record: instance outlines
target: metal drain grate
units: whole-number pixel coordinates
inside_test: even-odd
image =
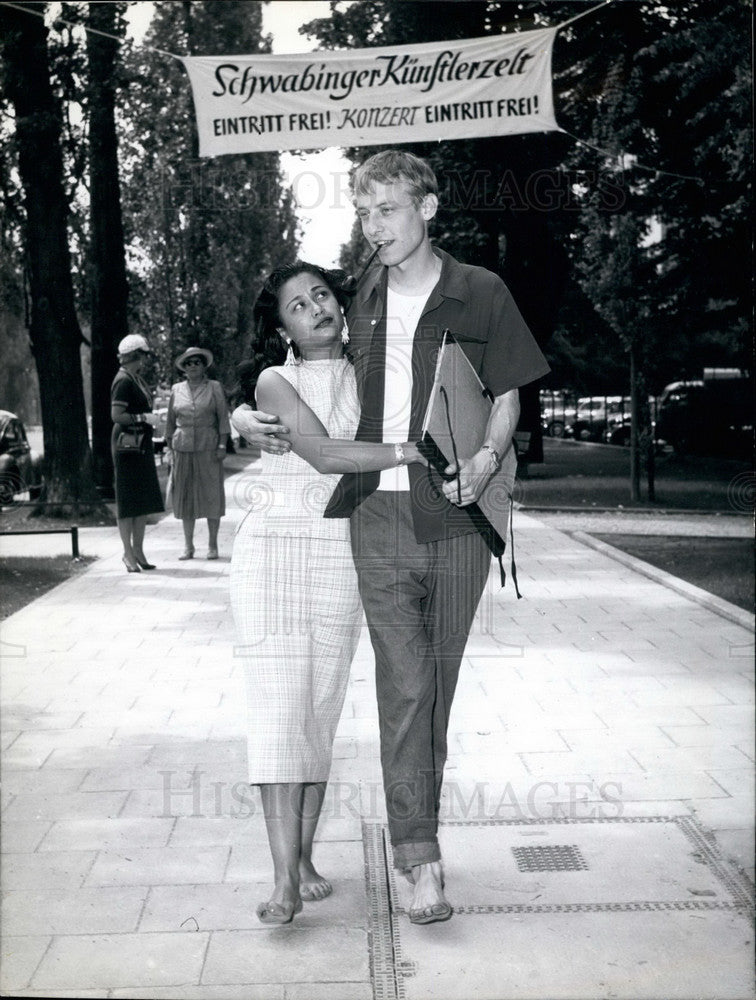
[[[570,871],[587,870],[588,866],[579,849],[576,845],[549,845],[530,847],[516,847],[512,849],[519,870],[525,872]]]

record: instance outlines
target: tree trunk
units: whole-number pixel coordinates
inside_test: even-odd
[[[636,355],[636,379],[638,398],[638,421],[639,433],[638,437],[639,453],[646,476],[647,484],[647,498],[649,502],[655,502],[655,448],[653,424],[648,399],[648,389],[646,377],[645,366],[641,360]],[[642,348],[639,352],[642,360],[645,353]]]
[[[6,88],[15,110],[20,177],[24,193],[25,215],[25,246],[31,304],[30,337],[39,379],[44,440],[46,487],[43,496],[46,502],[34,511],[56,517],[79,516],[79,503],[99,505],[92,474],[92,461],[88,441],[80,357],[81,333],[75,310],[67,235],[67,207],[63,186],[63,168],[60,142],[61,122],[50,81],[47,47],[47,30],[38,4],[29,6],[31,13],[8,7],[0,8],[0,25],[3,29]]]
[[[630,360],[631,423],[630,456],[630,473],[631,499],[634,503],[640,500],[639,425],[639,399],[636,368],[636,350],[632,343],[629,350]]]
[[[191,157],[188,166],[190,173],[190,196],[188,227],[186,238],[187,272],[187,282],[189,309],[187,329],[188,339],[182,346],[201,344],[207,324],[202,321],[203,304],[198,297],[199,281],[198,276],[210,258],[208,243],[208,229],[204,215],[201,197],[196,196],[195,191],[201,191],[202,181],[202,174],[206,167],[199,158],[198,133],[194,128],[191,132]],[[195,34],[191,0],[184,0],[183,9],[188,55],[196,55]]]
[[[92,300],[91,335],[92,425],[92,446],[95,480],[101,496],[110,499],[113,495],[113,466],[111,450],[110,385],[117,368],[117,345],[128,332],[127,305],[128,293],[120,196],[115,118],[115,89],[113,75],[118,42],[89,31],[86,38],[89,64],[89,137]],[[88,23],[91,27],[112,35],[118,29],[119,7],[115,4],[89,3]]]
[[[656,502],[655,485],[655,441],[652,427],[649,427],[648,442],[646,456],[647,495],[649,502]]]

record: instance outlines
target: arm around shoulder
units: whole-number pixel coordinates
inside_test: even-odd
[[[275,410],[289,427],[288,438],[295,453],[322,474],[379,471],[401,464],[424,461],[413,444],[404,443],[404,460],[393,444],[383,444],[330,438],[324,425],[287,380],[271,369],[267,369],[260,377],[257,387],[257,402],[265,408]]]

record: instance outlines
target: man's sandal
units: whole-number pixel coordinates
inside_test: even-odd
[[[453,909],[448,902],[433,904],[428,907],[413,909],[409,909],[409,919],[412,924],[429,924],[435,922],[442,922],[450,919],[453,913]],[[430,913],[426,912],[430,909]]]
[[[416,883],[413,868],[409,867],[410,868],[401,868],[397,869],[401,875],[405,877],[410,884],[415,885]],[[440,882],[442,890],[445,888],[445,880],[442,873]]]

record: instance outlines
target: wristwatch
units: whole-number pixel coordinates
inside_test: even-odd
[[[396,465],[399,466],[403,464],[405,460],[405,454],[401,444],[395,442],[394,449],[396,461]]]
[[[498,451],[491,445],[487,443],[484,443],[479,450],[488,452],[493,461],[494,469],[498,470],[501,464],[501,457]]]

